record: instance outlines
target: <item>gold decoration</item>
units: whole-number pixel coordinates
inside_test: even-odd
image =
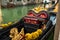
[[[31,33],[27,33],[25,36],[25,39],[28,40],[34,40],[39,37],[39,35],[43,34],[42,33],[42,31],[43,30],[39,29],[36,31]]]
[[[10,37],[13,38],[18,35],[18,29],[16,28],[12,28],[10,31]]]
[[[24,37],[24,29],[23,27],[19,33],[18,34],[18,29],[16,28],[12,28],[10,32],[10,36],[12,39],[13,40],[34,40],[38,38],[40,34],[41,35],[42,34],[42,30],[40,29],[37,30],[37,31],[30,33],[26,33]]]
[[[22,28],[20,33],[18,33],[18,29],[17,28],[13,28],[12,30],[11,28],[10,34],[10,38],[11,36],[12,40],[24,40],[24,28]]]
[[[7,22],[9,23],[1,24],[0,23],[0,27],[5,28],[6,28],[13,24],[12,22]]]
[[[45,30],[46,28],[46,24],[43,24],[42,28],[40,29]]]

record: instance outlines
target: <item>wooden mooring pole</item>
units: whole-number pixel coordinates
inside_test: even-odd
[[[60,40],[59,35],[60,35],[59,31],[60,33],[60,0],[59,0],[59,4],[58,7],[59,5],[58,9],[57,18],[55,30],[54,36],[54,40]]]
[[[1,5],[1,0],[0,2],[0,25],[2,22],[2,16]]]

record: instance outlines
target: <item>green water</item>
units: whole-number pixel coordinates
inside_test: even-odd
[[[34,8],[35,7],[39,5],[30,5],[28,6],[21,6],[13,8],[2,8],[3,21],[3,23],[14,22],[19,20],[26,15],[29,10]],[[53,40],[53,32],[51,35],[47,40]]]
[[[21,19],[21,18],[27,14],[28,10],[32,9],[38,5],[30,5],[28,6],[21,6],[13,8],[2,8],[3,21],[4,23],[17,21]]]

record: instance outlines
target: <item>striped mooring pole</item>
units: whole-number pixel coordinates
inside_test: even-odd
[[[0,25],[2,22],[2,16],[1,5],[1,0],[0,2]]]

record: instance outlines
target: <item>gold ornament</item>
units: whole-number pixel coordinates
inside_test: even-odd
[[[10,38],[11,36],[12,40],[24,40],[24,28],[22,28],[20,33],[18,33],[18,29],[17,28],[13,28],[12,30],[11,28],[10,34]],[[12,34],[13,34],[13,35],[12,36]]]
[[[24,36],[27,38],[24,39],[28,40],[32,40],[32,34],[28,33]]]
[[[39,29],[36,31],[31,33],[27,33],[25,36],[25,39],[28,40],[34,40],[39,37],[39,35],[43,34],[42,33],[42,31],[43,30]]]
[[[18,35],[18,29],[16,28],[12,28],[10,31],[10,37],[13,38]]]
[[[13,28],[12,30],[11,28],[10,34],[10,38],[11,36],[12,40],[34,40],[38,38],[40,34],[41,35],[42,34],[42,30],[40,29],[37,30],[37,31],[30,33],[26,33],[24,36],[24,29],[23,27],[19,33],[18,34],[18,29],[17,28]]]

